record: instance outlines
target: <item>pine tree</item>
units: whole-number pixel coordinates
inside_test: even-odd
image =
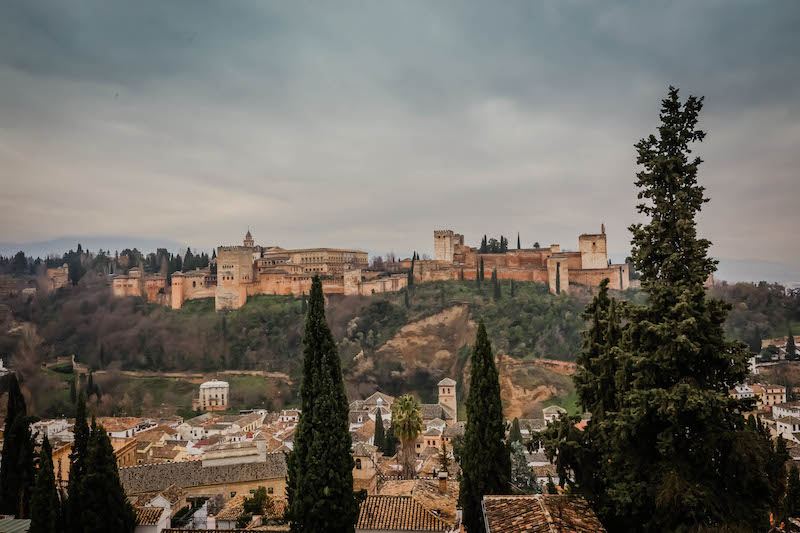
[[[376,413],[375,425],[374,444],[382,454],[384,452],[385,444],[385,438],[383,422],[382,418],[381,409],[379,408]]]
[[[512,423],[508,439],[509,443],[522,442],[522,438],[521,431],[518,418],[515,417]]]
[[[60,502],[54,476],[54,466],[52,460],[52,451],[47,437],[45,435],[39,455],[39,464],[35,479],[35,483],[31,499],[31,518],[30,533],[56,533],[62,530],[62,525],[60,519]]]
[[[93,421],[89,442],[86,471],[80,485],[80,497],[82,505],[80,519],[83,533],[102,533],[110,531],[132,533],[135,528],[135,514],[120,483],[118,469],[112,445],[102,425],[98,425]]]
[[[87,422],[86,398],[81,390],[78,395],[75,424],[73,429],[74,435],[74,440],[70,456],[70,465],[67,492],[68,496],[65,506],[65,516],[69,530],[74,533],[82,533],[81,515],[82,511],[80,489],[87,467],[90,432]]]
[[[351,442],[348,419],[348,406],[337,347],[326,320],[322,287],[319,277],[315,276],[312,282],[303,343],[304,347],[303,374],[301,388],[301,413],[295,436],[294,450],[288,456],[289,477],[288,482],[289,510],[292,532],[334,531],[341,532],[353,532],[359,509],[359,499],[353,492]]]
[[[729,397],[729,385],[742,382],[747,374],[747,352],[743,344],[726,340],[723,328],[730,306],[708,296],[703,284],[717,266],[707,255],[710,242],[697,236],[695,217],[707,200],[696,176],[701,159],[690,159],[691,144],[704,138],[705,133],[695,128],[703,100],[691,96],[683,104],[672,87],[663,103],[659,131],[636,144],[641,169],[636,180],[642,202],[637,208],[647,222],[632,226],[632,264],[641,274],[642,287],[648,297],[647,305],[617,305],[603,290],[585,312],[590,321],[581,362],[585,369],[575,380],[581,406],[593,414],[584,431],[574,430],[574,420],[565,418],[549,430],[548,453],[555,457],[562,482],[570,469],[574,474],[573,490],[586,494],[609,531],[688,531],[700,527],[723,529],[734,524],[744,530],[763,531],[769,528],[769,512],[775,506],[773,488],[779,481],[769,463],[774,450],[766,432],[740,414],[752,408],[752,401]]]
[[[796,353],[796,348],[794,338],[791,327],[790,325],[788,332],[786,347],[786,356],[787,360],[792,361],[797,360]]]
[[[466,402],[467,420],[461,456],[462,477],[459,500],[463,510],[463,522],[470,533],[481,533],[485,532],[481,508],[482,497],[487,494],[507,494],[509,489],[511,470],[509,451],[505,443],[505,430],[500,393],[499,377],[483,320],[480,319],[476,339],[470,361],[471,371],[469,394]]]
[[[4,433],[4,439],[0,464],[0,513],[14,515],[20,518],[28,518],[30,514],[30,500],[34,482],[34,447],[30,427],[30,423],[24,398],[20,389],[16,374],[12,373],[8,379],[7,408]]]

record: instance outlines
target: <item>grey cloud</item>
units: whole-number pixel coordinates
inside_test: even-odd
[[[701,230],[715,242],[714,254],[736,260],[764,259],[800,265],[800,247],[795,233],[800,217],[793,205],[799,196],[800,74],[800,6],[790,1],[772,3],[769,10],[753,2],[588,3],[370,2],[314,3],[254,2],[53,2],[9,1],[0,6],[0,176],[6,192],[0,199],[2,241],[47,240],[68,234],[160,237],[203,247],[235,241],[249,224],[264,244],[359,246],[376,252],[428,250],[433,227],[453,227],[475,243],[483,233],[522,234],[523,241],[558,242],[574,248],[578,234],[606,223],[614,257],[626,256],[629,238],[625,228],[635,220],[634,142],[655,128],[659,102],[670,83],[707,98],[702,124],[710,135],[697,151],[706,161],[701,174],[712,198],[702,216]]]

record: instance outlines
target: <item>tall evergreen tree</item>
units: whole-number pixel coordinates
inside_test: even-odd
[[[478,327],[477,334],[470,361],[471,369],[469,393],[466,403],[467,419],[461,454],[462,480],[460,486],[459,500],[463,510],[463,522],[470,533],[481,533],[485,531],[481,508],[482,497],[487,494],[507,494],[509,489],[511,470],[509,450],[505,442],[505,430],[500,393],[499,376],[484,323],[481,318]]]
[[[499,301],[501,297],[501,290],[500,283],[498,278],[497,269],[495,268],[492,272],[492,278],[491,276],[493,287],[493,296],[495,301]]]
[[[80,490],[82,507],[80,518],[83,533],[102,533],[110,531],[129,533],[134,532],[136,516],[121,485],[114,450],[104,428],[93,421],[87,456],[87,469],[81,482]]]
[[[786,347],[786,356],[788,360],[792,361],[797,360],[796,347],[792,330],[790,325],[788,332]]]
[[[800,516],[800,470],[795,462],[791,467],[788,475],[786,489],[786,494],[784,502],[785,513],[787,517],[795,517]]]
[[[518,250],[522,248],[521,247],[520,235],[518,231],[517,248]]]
[[[35,483],[31,501],[31,518],[30,533],[56,533],[62,530],[63,525],[60,520],[60,502],[54,476],[54,466],[52,460],[52,450],[47,437],[45,435],[39,455],[39,464],[35,479]]]
[[[480,290],[481,283],[480,270],[480,265],[478,264],[476,264],[476,280],[477,286]]]
[[[12,373],[8,379],[7,407],[2,454],[2,459],[0,463],[0,513],[14,515],[20,518],[27,518],[31,515],[29,505],[34,482],[34,447],[30,427],[30,423],[24,398],[20,389],[16,374]]]
[[[301,415],[296,431],[294,448],[288,457],[289,477],[288,482],[289,510],[292,532],[315,532],[320,531],[353,532],[359,509],[359,499],[353,492],[351,442],[348,419],[348,406],[337,347],[326,320],[322,287],[319,277],[315,276],[312,282],[303,343],[304,347],[303,375],[301,387]]]
[[[522,438],[521,431],[518,418],[515,417],[510,428],[509,435],[508,439],[509,443],[519,442],[521,443],[523,439]]]
[[[480,259],[480,271],[479,271],[481,283],[485,280],[485,274],[484,259],[482,256]]]
[[[381,409],[378,409],[376,413],[375,425],[374,444],[382,454],[384,452],[385,444],[385,438],[384,427],[382,418]]]
[[[408,278],[407,282],[408,288],[412,286],[414,282],[414,271],[415,267],[416,251],[412,256],[411,264],[410,269],[408,273]]]
[[[81,515],[82,510],[80,489],[87,467],[89,441],[90,437],[90,431],[87,421],[86,398],[82,391],[79,391],[76,409],[76,417],[73,430],[74,434],[74,440],[71,452],[66,504],[64,505],[66,522],[71,533],[82,533]]]
[[[398,440],[394,433],[394,429],[391,424],[388,430],[385,435],[384,442],[384,448],[383,452],[384,456],[389,457],[394,457],[397,451]]]
[[[581,433],[567,417],[549,431],[548,453],[556,458],[562,483],[568,470],[574,472],[573,489],[584,493],[592,503],[609,531],[688,531],[699,528],[736,526],[742,530],[763,531],[768,529],[776,474],[767,474],[774,449],[766,433],[744,419],[742,414],[752,407],[752,401],[729,397],[728,387],[745,379],[748,353],[742,343],[726,341],[723,326],[730,306],[708,296],[703,284],[717,266],[707,255],[710,242],[697,236],[695,217],[705,202],[704,189],[696,182],[700,158],[690,159],[691,145],[706,135],[696,127],[703,98],[679,99],[677,90],[671,87],[662,107],[659,131],[636,144],[641,169],[636,180],[642,202],[637,208],[648,222],[632,225],[632,259],[648,298],[647,305],[626,304],[621,309],[602,291],[586,311],[591,321],[581,359],[586,369],[575,378],[581,406],[592,412],[592,419]]]

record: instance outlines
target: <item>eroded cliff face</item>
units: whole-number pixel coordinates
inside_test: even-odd
[[[477,328],[467,305],[456,305],[436,314],[407,324],[372,354],[359,354],[355,359],[355,365],[347,375],[351,397],[366,396],[379,389],[390,394],[416,393],[425,401],[435,401],[436,383],[444,377],[451,377],[459,383],[458,400],[462,404],[467,395],[470,371],[468,353],[474,340]],[[572,364],[546,360],[517,360],[503,354],[498,354],[496,360],[500,377],[501,391],[507,418],[539,416],[542,403],[554,397],[565,397],[571,389],[569,374],[575,371]]]

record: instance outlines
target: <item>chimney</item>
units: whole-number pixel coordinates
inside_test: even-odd
[[[448,473],[445,471],[441,471],[438,473],[439,491],[442,493],[447,493],[448,485]]]

